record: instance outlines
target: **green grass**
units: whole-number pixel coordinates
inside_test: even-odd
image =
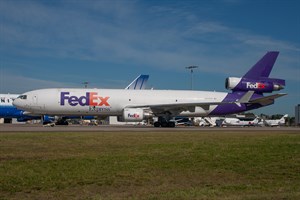
[[[243,131],[239,132],[216,132],[212,131],[190,132],[136,132],[132,133],[124,132],[120,133],[114,132],[55,133],[51,132],[35,133],[0,133],[0,199],[122,199],[221,199],[300,199],[300,134],[295,131],[282,131],[268,132],[264,131],[250,132]]]

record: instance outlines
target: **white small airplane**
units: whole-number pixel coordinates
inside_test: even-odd
[[[285,125],[286,118],[288,117],[288,114],[285,114],[281,119],[273,120],[264,120],[264,125],[272,127],[277,126],[281,126]]]
[[[119,121],[135,122],[139,122],[150,117],[156,116],[159,120],[154,123],[154,127],[175,127],[175,122],[170,120],[176,116],[190,117],[211,116],[217,116],[242,112],[273,104],[276,98],[286,95],[281,93],[265,96],[262,93],[269,93],[283,89],[285,85],[285,80],[281,79],[269,78],[270,74],[279,52],[268,52],[241,78],[230,77],[226,79],[226,88],[232,90],[232,93],[218,92],[181,90],[131,90],[109,89],[89,89],[57,88],[36,90],[25,93],[19,96],[13,103],[16,107],[27,111],[26,114],[39,115],[53,115],[72,116],[76,115],[83,116],[118,116]]]
[[[257,126],[259,122],[259,118],[257,116],[255,119],[250,121],[246,120],[242,120],[237,118],[225,118],[223,122],[222,121],[222,126],[239,126],[243,127],[248,126]]]

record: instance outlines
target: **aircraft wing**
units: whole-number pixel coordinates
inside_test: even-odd
[[[255,100],[250,100],[249,103],[258,103],[262,105],[267,105],[273,103],[274,99],[279,98],[279,97],[287,95],[286,93],[278,93],[280,94],[276,94],[260,98],[254,99]]]
[[[254,92],[253,91],[249,91],[243,95],[239,100],[230,102],[192,102],[167,104],[157,104],[137,105],[129,105],[125,107],[130,108],[149,108],[155,113],[170,113],[174,115],[178,114],[183,111],[186,111],[195,112],[195,107],[201,107],[205,110],[209,110],[211,106],[215,105],[234,104],[240,105],[242,103],[249,103],[249,101]]]
[[[164,104],[156,104],[150,105],[152,104],[146,105],[129,105],[125,107],[128,108],[147,108],[151,109],[153,113],[160,114],[169,113],[173,115],[176,115],[183,111],[186,111],[195,112],[195,107],[201,107],[205,110],[209,110],[210,106],[214,105],[229,104],[235,104],[239,102],[198,102],[194,102],[192,103],[184,103]]]
[[[140,105],[130,105],[125,107],[128,108],[146,108],[151,109],[153,113],[160,114],[162,114],[169,113],[173,115],[176,115],[183,111],[187,111],[194,112],[195,110],[195,106],[199,106],[205,108],[203,109],[208,110],[210,105],[217,105],[222,103],[220,102],[214,102],[216,103],[209,102],[211,103],[182,103],[166,104]]]

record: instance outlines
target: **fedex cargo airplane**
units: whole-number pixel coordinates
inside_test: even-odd
[[[268,78],[279,53],[280,52],[268,52],[241,78],[230,77],[226,79],[225,87],[231,90],[231,93],[219,92],[201,91],[179,90],[131,90],[109,89],[83,89],[61,88],[45,89],[30,91],[19,96],[13,103],[17,108],[25,110],[27,114],[40,115],[73,115],[118,116],[119,121],[136,122],[154,116],[158,117],[158,121],[154,123],[154,127],[174,127],[175,123],[171,119],[175,116],[195,117],[202,116],[216,116],[242,112],[273,104],[275,99],[286,94],[281,93],[265,96],[262,93],[269,93],[283,89],[285,85],[285,80],[280,79]]]
[[[66,119],[72,118],[76,118],[80,117],[83,119],[94,119],[94,116],[64,116],[59,117],[59,118],[47,115],[33,115],[29,113],[27,114],[22,109],[18,109],[12,104],[14,100],[15,99],[19,96],[21,95],[18,94],[0,94],[0,118],[4,118],[5,119],[5,123],[11,123],[12,119],[12,118],[16,118],[18,122],[25,122],[29,120],[38,119],[42,119],[43,123],[45,124],[50,123],[54,121],[56,121],[57,124],[62,125],[67,125],[67,123]],[[125,89],[128,90],[140,90],[145,89],[147,81],[148,81],[149,77],[149,75],[145,75],[141,74],[132,81]]]

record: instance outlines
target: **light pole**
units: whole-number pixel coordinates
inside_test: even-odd
[[[198,66],[189,66],[185,68],[191,71],[191,90],[193,90],[193,70],[196,68],[198,68]]]
[[[85,85],[84,86],[86,89],[87,87],[89,83],[90,82],[84,81],[86,82],[81,83]]]

